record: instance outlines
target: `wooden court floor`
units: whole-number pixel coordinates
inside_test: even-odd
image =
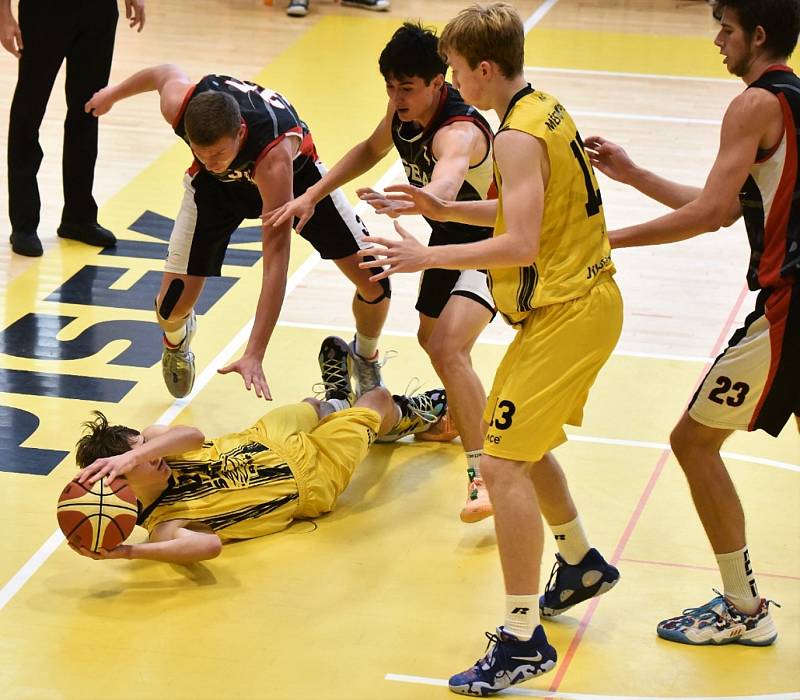
[[[491,519],[468,527],[457,520],[465,489],[460,445],[405,442],[373,449],[331,515],[279,534],[226,547],[219,559],[189,567],[130,561],[95,562],[75,556],[56,533],[54,500],[75,469],[72,452],[81,422],[97,407],[118,422],[140,427],[156,422],[195,423],[211,436],[246,426],[271,407],[244,391],[238,378],[215,372],[242,349],[260,281],[259,247],[250,230],[236,235],[237,260],[206,293],[194,348],[200,364],[196,392],[174,403],[161,385],[159,335],[149,308],[161,271],[164,238],[180,201],[180,177],[190,155],[161,120],[153,94],[122,102],[103,120],[96,189],[102,220],[121,240],[110,255],[54,237],[60,211],[61,80],[42,128],[43,258],[22,260],[0,244],[4,318],[0,332],[0,616],[0,697],[14,700],[122,698],[355,700],[447,698],[446,679],[482,655],[484,636],[502,617],[502,587]],[[743,283],[748,246],[742,224],[669,247],[622,251],[614,255],[626,306],[623,338],[592,392],[583,425],[558,452],[593,544],[618,565],[624,578],[614,591],[546,625],[561,660],[554,672],[504,693],[538,698],[800,698],[800,439],[793,423],[775,440],[763,434],[736,434],[723,449],[748,517],[748,539],[762,594],[783,605],[772,610],[781,636],[772,648],[694,648],[662,642],[654,635],[657,621],[708,600],[721,584],[679,468],[667,445],[668,435],[706,367],[753,305]],[[626,145],[634,158],[668,176],[700,185],[714,157],[723,108],[741,88],[722,68],[706,3],[678,0],[528,0],[516,4],[527,26],[526,71],[533,85],[558,95],[585,135],[599,133]],[[440,27],[464,2],[395,0],[392,12],[378,15],[312,0],[312,13],[303,20],[288,20],[282,0],[272,8],[253,0],[162,1],[149,3],[146,30],[138,37],[120,23],[112,81],[153,63],[178,62],[195,78],[214,71],[255,80],[285,93],[311,126],[322,158],[331,164],[376,124],[386,104],[376,58],[397,25],[409,16]],[[326,334],[351,335],[350,287],[300,239],[295,239],[287,298],[265,365],[277,406],[300,400],[317,380],[316,349]],[[415,340],[415,278],[397,278],[382,347],[400,353],[383,371],[390,388],[400,393],[413,376],[430,389],[438,380]],[[610,228],[654,217],[661,208],[601,177],[600,183]],[[495,321],[475,347],[474,363],[487,386],[512,332]],[[16,76],[13,58],[0,56],[0,150],[5,151],[6,120]],[[399,180],[401,174],[391,156],[347,190]],[[371,231],[386,232],[388,223],[360,209]],[[547,542],[543,572],[546,576],[555,549]],[[412,220],[410,227],[424,237],[425,223]],[[10,234],[4,213],[0,240]]]

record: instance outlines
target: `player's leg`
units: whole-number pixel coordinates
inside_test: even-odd
[[[800,353],[800,291],[790,287],[761,291],[755,309],[733,335],[724,353],[715,361],[671,435],[671,446],[686,476],[695,506],[716,556],[723,583],[723,593],[690,613],[663,621],[656,628],[662,638],[689,644],[714,644],[739,643],[758,646],[771,644],[778,635],[768,609],[769,602],[760,597],[753,573],[746,541],[744,513],[733,483],[720,455],[721,446],[733,431],[763,429],[776,437],[796,408],[800,376],[796,359]]]
[[[70,37],[63,24],[71,9],[55,2],[52,7],[53,12],[42,12],[36,4],[27,2],[20,5],[18,20],[25,48],[18,62],[18,78],[9,114],[8,153],[8,186],[12,249],[18,254],[29,256],[40,256],[43,250],[37,234],[40,217],[41,201],[36,177],[44,155],[39,142],[39,130],[56,76],[63,61]]]
[[[219,276],[230,237],[244,218],[244,205],[237,202],[236,194],[223,189],[237,186],[219,182],[202,170],[198,172],[187,172],[184,177],[184,196],[170,236],[165,271],[155,304],[156,318],[163,331],[162,375],[168,389],[173,396],[180,398],[190,394],[195,378],[195,358],[190,346],[197,327],[194,308],[204,286],[206,277]],[[256,211],[261,204],[254,201],[253,205]]]
[[[452,691],[469,695],[487,695],[551,670],[556,665],[557,651],[548,643],[543,629],[539,623],[538,596],[543,540],[542,523],[535,490],[529,474],[530,464],[522,461],[504,459],[484,454],[481,461],[481,471],[488,487],[495,514],[494,523],[505,588],[505,620],[494,635],[487,633],[491,644],[489,652],[472,667],[450,678],[449,686]]]
[[[533,465],[530,474],[539,499],[540,509],[551,530],[559,550],[549,580],[539,601],[541,617],[549,617],[563,613],[576,604],[609,591],[619,581],[620,575],[616,567],[608,563],[600,553],[590,545],[569,489],[565,473],[552,453],[547,451],[544,457]]]
[[[361,394],[376,386],[381,386],[380,366],[377,347],[380,334],[388,312],[391,289],[388,279],[375,284],[368,279],[375,271],[361,270],[358,265],[361,261],[355,253],[366,246],[362,239],[369,234],[363,222],[353,209],[342,191],[336,190],[317,203],[313,216],[307,221],[301,233],[302,237],[309,241],[324,259],[332,260],[354,285],[356,289],[352,307],[356,326],[356,336],[351,346],[355,363],[353,368],[356,381],[356,394]],[[294,177],[294,196],[298,196],[321,179],[326,170],[322,163],[310,156],[302,156],[307,159],[296,169]]]
[[[465,271],[460,274],[455,286],[437,320],[421,314],[419,338],[447,392],[449,411],[458,430],[466,456],[468,479],[468,495],[460,517],[465,522],[476,522],[492,514],[491,503],[482,478],[479,465],[482,452],[484,432],[480,422],[487,398],[480,379],[472,366],[471,351],[480,333],[493,318],[494,308],[484,272]],[[426,304],[426,280],[422,281],[418,306]]]
[[[94,93],[107,85],[110,73],[118,15],[117,2],[96,2],[91,11],[82,8],[74,10],[81,29],[68,49],[65,89],[67,101],[67,113],[65,121],[62,168],[63,174],[64,206],[58,232],[59,237],[77,240],[92,245],[107,247],[115,245],[116,239],[112,232],[97,223],[98,208],[92,193],[98,146],[98,119],[85,111],[84,106]]]

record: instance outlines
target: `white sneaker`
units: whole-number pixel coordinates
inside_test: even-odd
[[[290,0],[287,10],[287,15],[294,17],[304,17],[308,14],[309,8],[309,0]]]

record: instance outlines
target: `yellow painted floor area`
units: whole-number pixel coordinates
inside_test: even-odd
[[[47,475],[16,473],[3,461],[0,478],[0,629],[0,697],[13,700],[154,699],[380,700],[447,698],[446,677],[469,666],[483,651],[483,633],[501,622],[503,593],[492,520],[466,527],[457,519],[466,487],[460,445],[405,442],[374,447],[331,515],[272,536],[228,546],[217,560],[188,567],[137,561],[96,562],[78,557],[63,544],[40,549],[55,532],[55,498],[75,470],[71,453]],[[557,451],[593,545],[619,562],[623,581],[609,594],[545,625],[561,660],[555,671],[503,694],[547,698],[800,697],[800,438],[792,422],[776,440],[760,434],[737,434],[724,446],[747,515],[749,543],[762,594],[782,604],[772,610],[781,637],[772,648],[695,648],[663,642],[654,635],[657,621],[709,600],[720,580],[678,464],[664,446],[721,334],[750,310],[751,301],[738,302],[744,274],[744,232],[736,227],[730,253],[700,257],[698,251],[718,250],[720,238],[677,249],[667,272],[656,255],[629,253],[616,257],[627,306],[624,339],[592,390],[583,427],[569,432],[575,438]],[[208,436],[243,428],[271,407],[243,389],[239,377],[215,375],[214,368],[241,352],[246,336],[232,343],[250,319],[260,283],[260,263],[222,269],[232,285],[200,316],[196,341],[199,392],[188,402],[172,402],[162,384],[157,357],[146,367],[124,360],[124,352],[143,340],[93,340],[97,350],[88,356],[58,360],[60,349],[100,323],[153,321],[148,302],[112,307],[49,299],[77,275],[102,275],[119,268],[108,290],[124,292],[161,273],[161,259],[100,255],[93,249],[63,241],[8,281],[4,306],[4,331],[30,313],[72,318],[57,335],[43,328],[37,340],[54,351],[50,360],[0,354],[0,369],[53,374],[53,391],[64,391],[71,375],[128,382],[120,400],[101,402],[19,392],[1,394],[3,405],[27,412],[40,420],[24,447],[71,451],[90,410],[100,408],[114,421],[140,428],[163,419],[198,425]],[[252,79],[285,93],[310,125],[322,157],[329,165],[375,126],[386,105],[376,57],[403,17],[395,11],[389,16],[325,15]],[[569,24],[585,3],[563,0],[530,32],[525,66],[724,78],[708,23],[694,32],[591,29],[592,17]],[[276,406],[300,400],[318,379],[316,351],[325,335],[351,328],[348,284],[323,264],[303,268],[312,249],[296,237],[290,267],[293,283],[264,364]],[[155,237],[129,229],[147,211],[170,218],[177,212],[189,150],[177,143],[105,204],[101,219],[128,241],[155,242]],[[413,283],[400,281],[382,346],[400,353],[384,370],[385,383],[399,394],[414,375],[430,388],[439,382],[414,338]],[[639,146],[664,138],[682,168],[701,180],[707,163],[696,164],[694,143],[679,153],[687,129],[713,150],[718,126],[634,123],[626,134]],[[474,349],[474,364],[488,387],[509,331],[495,322]],[[609,221],[639,220],[655,211],[604,180],[601,184]],[[345,190],[376,183],[395,159],[391,156]],[[578,110],[593,108],[582,84],[566,81]],[[618,121],[587,116],[581,132],[618,127]],[[330,279],[332,314],[316,291]],[[548,540],[542,572],[546,576],[555,551]],[[387,224],[365,214],[373,231]],[[707,294],[703,317],[693,301]],[[677,3],[652,2],[664,14]],[[626,3],[616,2],[608,10],[621,16]],[[673,330],[696,323],[677,341]],[[699,259],[710,261],[706,271],[691,266]],[[620,88],[611,76],[593,81]],[[537,3],[520,6],[527,18]],[[257,252],[258,243],[234,244]],[[564,76],[543,76],[555,86]],[[624,112],[624,91],[614,108]]]

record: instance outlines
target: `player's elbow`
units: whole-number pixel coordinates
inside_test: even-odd
[[[216,535],[208,534],[204,539],[202,546],[198,548],[196,561],[204,561],[213,559],[219,556],[223,547],[221,539]]]
[[[534,264],[539,252],[539,246],[537,242],[528,240],[518,248],[516,259],[513,264],[526,267]]]

